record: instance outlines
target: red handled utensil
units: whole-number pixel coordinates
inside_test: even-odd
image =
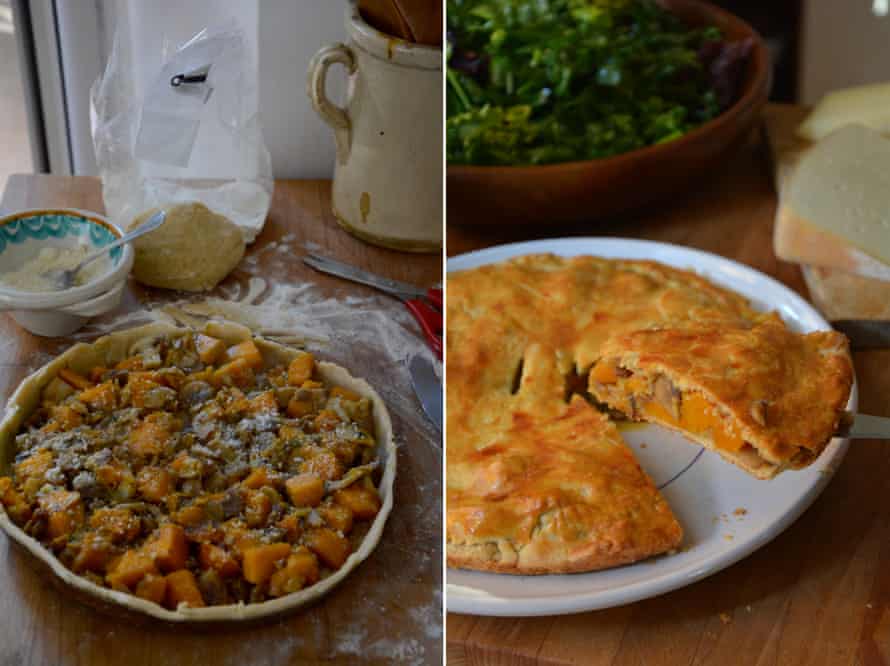
[[[357,267],[326,257],[310,253],[303,258],[304,263],[318,271],[370,286],[397,298],[403,302],[419,325],[430,349],[441,359],[443,351],[442,333],[444,328],[442,315],[443,301],[442,289],[436,288],[425,289],[373,274]]]

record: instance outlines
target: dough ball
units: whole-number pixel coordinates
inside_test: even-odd
[[[245,242],[240,228],[226,217],[215,213],[199,202],[188,202],[165,207],[167,214],[164,225],[134,241],[135,259],[133,274],[139,282],[150,286],[194,292],[210,290],[226,277],[242,259],[245,249]],[[139,216],[130,224],[130,230],[142,223],[159,209],[150,209]]]

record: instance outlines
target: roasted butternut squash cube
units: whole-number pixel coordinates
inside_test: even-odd
[[[58,376],[64,381],[74,388],[82,391],[92,386],[92,382],[87,378],[69,368],[60,369]]]
[[[273,477],[268,468],[264,467],[255,467],[241,483],[245,487],[253,490],[258,489],[264,486],[275,486],[278,480]]]
[[[172,417],[168,414],[163,412],[153,412],[145,417],[142,422],[131,430],[128,441],[128,448],[135,455],[142,457],[150,457],[161,453],[172,435],[172,429],[174,425]]]
[[[338,397],[345,400],[353,401],[357,401],[361,399],[361,396],[356,392],[350,389],[344,387],[336,386],[330,390],[330,397],[334,398]]]
[[[110,464],[102,465],[97,468],[95,473],[98,481],[107,487],[114,488],[120,483],[123,475],[123,468],[117,463],[112,463]]]
[[[224,354],[226,350],[225,344],[222,340],[203,334],[196,334],[194,340],[196,350],[202,363],[209,365],[213,365],[217,363]]]
[[[341,421],[341,419],[335,411],[327,409],[322,409],[316,416],[314,420],[314,426],[319,431],[327,431],[334,430]]]
[[[360,520],[369,520],[375,517],[379,511],[381,506],[381,501],[378,493],[376,489],[368,488],[358,483],[353,483],[355,484],[339,490],[334,493],[334,501],[339,504],[348,508],[352,511],[354,518]]]
[[[308,473],[303,473],[290,477],[285,483],[285,489],[291,501],[295,506],[302,507],[307,507],[316,506],[320,503],[324,496],[325,488],[323,479],[317,475]]]
[[[107,536],[93,532],[88,532],[82,537],[79,549],[71,567],[75,572],[80,573],[85,571],[104,572],[111,555],[111,544]]]
[[[121,586],[129,588],[139,582],[145,575],[158,573],[154,560],[149,554],[141,550],[129,549],[117,561],[112,564],[105,580],[116,589],[120,589]]]
[[[244,511],[244,515],[248,526],[254,528],[265,526],[272,508],[272,502],[269,496],[261,490],[248,490]]]
[[[22,460],[14,465],[14,469],[17,477],[21,480],[33,477],[43,480],[46,474],[54,465],[52,452],[48,449],[42,449]]]
[[[160,605],[164,602],[166,594],[167,581],[164,576],[156,574],[146,574],[137,584],[133,594],[139,597]]]
[[[593,366],[590,373],[590,378],[601,384],[607,385],[616,383],[619,381],[619,377],[617,369],[612,363],[600,362]]]
[[[146,545],[146,550],[154,559],[156,565],[161,571],[168,572],[181,569],[185,566],[188,555],[188,545],[185,533],[182,527],[173,523],[166,523],[161,525],[157,533]]]
[[[312,584],[318,581],[320,577],[319,565],[317,557],[314,553],[304,546],[299,546],[289,557],[286,566],[291,569],[299,572],[308,584]]]
[[[295,592],[299,591],[305,586],[305,581],[303,577],[300,573],[285,566],[285,567],[273,573],[269,580],[269,594],[273,597],[280,597]]]
[[[145,500],[155,503],[159,503],[163,502],[171,490],[172,486],[172,481],[170,473],[164,468],[156,466],[147,466],[142,468],[137,477],[137,487],[140,494]]]
[[[20,525],[30,519],[32,512],[31,508],[24,496],[16,490],[12,479],[8,477],[0,477],[0,501],[8,512],[13,521]]]
[[[50,540],[68,536],[85,523],[85,516],[84,507],[79,493],[65,490],[54,490],[38,498],[38,504],[47,516],[47,528],[46,535]]]
[[[107,537],[114,543],[128,542],[132,540],[139,534],[141,526],[140,520],[127,509],[109,507],[96,510],[90,517],[90,527]]]
[[[297,514],[292,513],[285,516],[276,523],[277,528],[284,530],[286,540],[290,543],[295,543],[302,533],[300,518]]]
[[[250,362],[246,359],[238,358],[219,367],[213,374],[211,383],[217,386],[221,386],[225,385],[242,387],[251,385],[254,381],[254,373]]]
[[[333,481],[341,478],[344,472],[344,467],[342,463],[333,451],[327,449],[306,447],[304,452],[307,457],[300,465],[300,472],[313,474],[325,480]]]
[[[172,516],[172,520],[177,524],[189,527],[194,527],[200,525],[207,517],[204,508],[201,504],[193,503],[176,511]]]
[[[208,543],[201,543],[199,547],[199,562],[204,569],[213,569],[223,577],[233,577],[240,573],[240,566],[234,556],[221,547]]]
[[[177,609],[181,604],[189,607],[198,608],[205,606],[205,602],[192,572],[186,569],[182,569],[166,575],[165,605],[172,610]]]
[[[261,583],[269,579],[277,568],[283,565],[291,551],[291,545],[287,543],[274,543],[244,549],[242,565],[244,578],[249,582],[255,584]]]
[[[135,407],[142,408],[146,407],[147,401],[147,397],[150,391],[155,390],[163,386],[160,376],[155,372],[146,371],[142,372],[133,372],[129,374],[127,384],[130,396],[130,404]]]
[[[274,414],[278,412],[278,403],[273,391],[269,390],[261,393],[250,399],[248,411],[252,414]]]
[[[94,409],[104,411],[113,411],[117,405],[117,387],[113,382],[109,381],[88,388],[82,391],[78,395],[78,399],[85,404]]]
[[[236,518],[223,523],[222,527],[223,535],[223,542],[238,558],[242,558],[245,550],[262,544],[258,536],[253,530],[248,530],[243,520]]]
[[[344,534],[348,534],[352,528],[353,524],[353,515],[351,509],[341,504],[336,504],[321,506],[318,510],[319,514],[328,526]]]
[[[346,560],[351,550],[349,540],[328,528],[315,528],[306,532],[303,538],[305,545],[316,554],[321,561],[332,569],[339,569]]]
[[[230,347],[226,351],[226,357],[229,361],[240,360],[247,362],[248,366],[255,370],[262,368],[264,364],[262,355],[255,343],[251,339]]]
[[[186,479],[199,478],[203,475],[204,466],[202,462],[199,458],[189,455],[181,451],[170,464],[171,471],[180,479]]]
[[[312,413],[313,409],[313,404],[307,400],[301,400],[293,397],[288,403],[286,410],[286,413],[292,418],[300,418]]]
[[[315,360],[313,354],[306,352],[302,352],[291,361],[288,366],[288,383],[292,386],[300,387],[305,382],[311,379],[315,368]]]
[[[69,405],[62,404],[54,406],[51,413],[51,418],[42,429],[45,432],[63,432],[71,430],[83,424],[83,418],[81,414]]]

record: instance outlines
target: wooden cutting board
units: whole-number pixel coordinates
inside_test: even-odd
[[[837,269],[803,265],[802,270],[813,303],[829,320],[844,319],[890,319],[890,282],[868,278]],[[781,200],[783,189],[793,174],[796,165],[801,156],[810,147],[810,142],[795,136],[796,129],[808,112],[805,107],[775,104],[768,106],[764,113],[764,124],[772,157],[773,173],[777,192]]]

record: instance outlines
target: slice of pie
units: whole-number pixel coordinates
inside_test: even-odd
[[[749,328],[667,328],[637,331],[613,337],[601,346],[601,359],[590,369],[589,390],[600,401],[632,419],[657,423],[677,430],[759,478],[770,478],[786,468],[802,468],[815,460],[834,435],[851,390],[852,371],[846,338],[837,332],[817,332],[804,335],[790,331],[774,315]]]

